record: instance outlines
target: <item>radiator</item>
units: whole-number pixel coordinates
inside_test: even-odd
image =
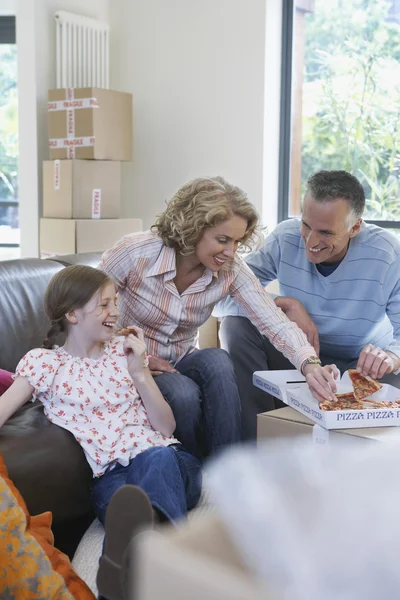
[[[97,87],[109,89],[109,25],[97,20],[59,10],[55,15],[56,27],[56,88]]]

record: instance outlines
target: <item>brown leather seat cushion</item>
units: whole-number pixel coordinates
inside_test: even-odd
[[[29,402],[12,417],[0,430],[0,447],[11,478],[21,493],[31,514],[39,514],[46,511],[52,511],[54,523],[87,514],[91,510],[90,499],[90,488],[92,480],[92,473],[80,446],[69,432],[51,423],[45,416],[41,405]]]

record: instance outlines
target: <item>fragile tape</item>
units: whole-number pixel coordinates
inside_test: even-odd
[[[48,109],[50,112],[55,111],[66,111],[66,127],[67,139],[72,143],[66,143],[56,144],[54,139],[49,140],[49,146],[52,148],[58,147],[67,148],[67,158],[75,158],[75,148],[78,146],[90,146],[94,144],[85,141],[92,139],[94,143],[94,138],[84,137],[76,137],[75,128],[75,109],[92,108],[99,108],[99,103],[95,97],[75,99],[74,96],[74,88],[66,88],[66,100],[61,100],[48,102]],[[64,140],[61,137],[61,142]]]
[[[57,138],[49,139],[49,149],[67,148],[67,158],[75,158],[75,152],[76,148],[83,147],[93,147],[95,143],[95,136],[88,136],[84,137],[77,137]]]
[[[85,98],[79,99],[51,101],[48,102],[48,111],[52,112],[56,111],[67,110],[75,110],[89,108],[99,108],[98,100],[94,96],[89,98]]]
[[[101,189],[93,189],[92,192],[92,217],[93,219],[100,218],[101,216]]]
[[[60,160],[58,160],[60,159],[54,160],[53,174],[53,178],[54,190],[60,190]]]

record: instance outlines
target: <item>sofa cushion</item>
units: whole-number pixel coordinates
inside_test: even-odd
[[[27,523],[25,514],[6,484],[4,479],[0,477],[0,520],[1,524],[0,547],[0,564],[1,568],[0,589],[0,597],[12,599],[21,598],[36,598],[40,600],[54,599],[61,600],[73,600],[66,587],[64,580],[53,570],[49,560],[40,545],[27,529]]]
[[[51,528],[52,517],[50,511],[36,516],[30,516],[29,512],[22,496],[8,476],[7,468],[0,454],[0,481],[2,504],[0,508],[3,512],[6,504],[7,515],[12,519],[1,519],[2,538],[4,545],[0,544],[0,563],[3,568],[0,586],[0,593],[11,592],[17,597],[24,597],[27,589],[32,591],[32,587],[36,588],[35,597],[54,598],[74,598],[78,600],[94,600],[93,594],[84,582],[75,572],[67,556],[54,547],[54,540]],[[41,551],[30,538],[34,538],[44,552],[51,564],[51,569]]]
[[[85,515],[91,512],[90,493],[92,474],[81,447],[69,432],[51,423],[44,414],[41,404],[28,402],[7,421],[0,430],[0,448],[10,476],[24,498],[30,512],[36,514],[51,510],[55,524],[63,520]]]
[[[10,387],[13,382],[12,374],[11,372],[0,369],[0,396]]]
[[[60,263],[33,258],[5,261],[0,264],[0,306],[1,324],[0,347],[0,368],[13,372],[19,361],[26,352],[33,348],[41,346],[49,327],[49,323],[44,311],[43,301],[46,288],[52,276],[64,267]]]

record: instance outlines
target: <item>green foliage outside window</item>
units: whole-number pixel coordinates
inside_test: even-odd
[[[303,185],[312,174],[321,169],[345,169],[356,175],[365,187],[367,199],[367,217],[371,219],[388,220],[400,220],[400,15],[392,12],[398,3],[387,0],[315,0],[315,12],[306,16],[306,38],[303,98],[303,124],[302,177]]]
[[[0,44],[0,206],[2,201],[18,201],[18,185],[17,181],[18,163],[18,116],[17,93],[17,65],[16,46],[12,44]]]

